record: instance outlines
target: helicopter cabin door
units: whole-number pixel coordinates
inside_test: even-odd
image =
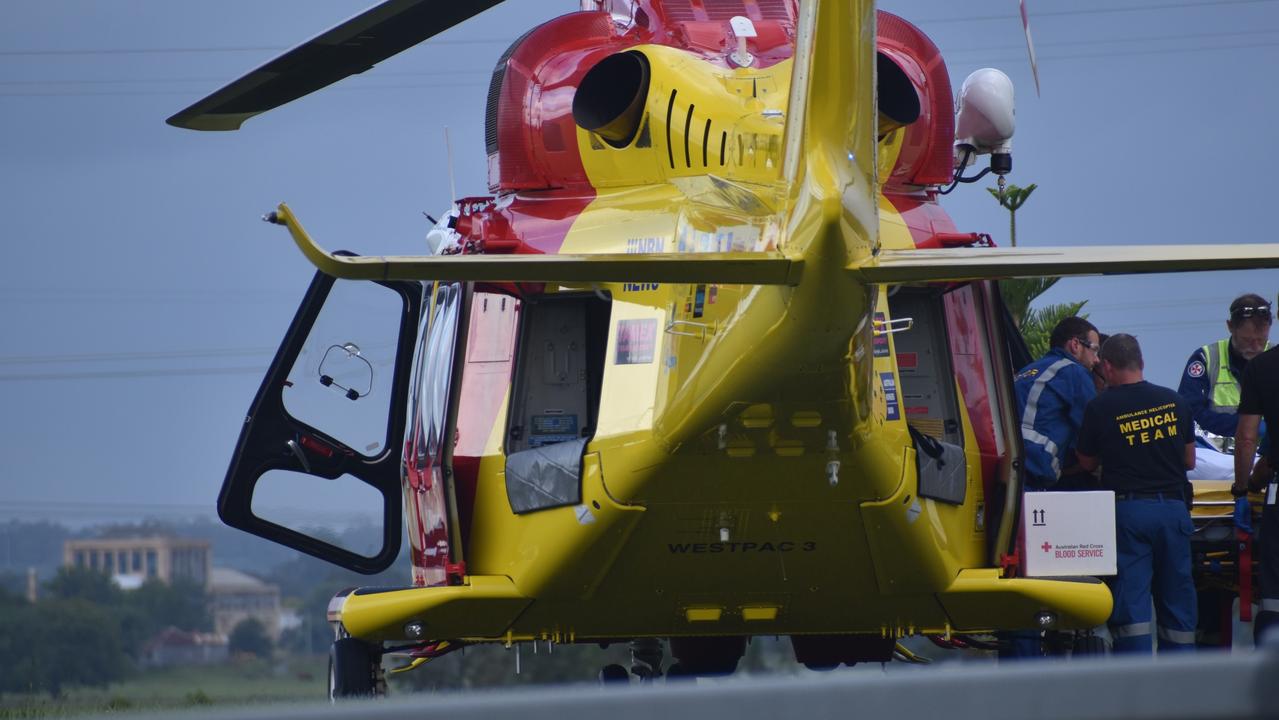
[[[343,281],[317,272],[244,419],[239,440],[218,499],[219,516],[226,524],[357,572],[372,574],[388,568],[398,556],[403,529],[400,471],[410,374],[423,298],[423,284],[416,282]]]
[[[928,288],[896,287],[889,296],[890,314],[901,330],[892,333],[900,382],[901,407],[908,424],[917,431],[936,439],[956,445],[962,445],[962,433],[949,346],[946,319],[941,292]]]
[[[586,444],[593,435],[598,411],[610,317],[611,301],[594,294],[560,293],[526,298],[522,307],[511,403],[507,426],[505,482],[512,510],[518,514],[579,503],[581,495],[581,463]]]
[[[963,504],[966,496],[967,470],[963,444],[963,429],[955,384],[944,299],[940,289],[898,286],[889,292],[889,307],[892,318],[891,329],[899,380],[898,394],[900,406],[915,445],[919,488],[919,495],[954,504]]]
[[[409,412],[408,429],[404,440],[403,477],[406,528],[410,546],[414,585],[447,585],[449,572],[460,560],[460,543],[454,543],[449,530],[457,525],[449,508],[454,507],[451,489],[451,456],[458,399],[455,380],[467,335],[459,332],[468,321],[468,288],[460,283],[428,284],[414,364],[413,380],[408,402]]]

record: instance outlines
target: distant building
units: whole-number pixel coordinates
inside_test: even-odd
[[[257,619],[273,642],[278,641],[282,628],[279,588],[237,570],[214,566],[208,588],[209,608],[214,620],[215,631],[228,638],[237,624],[250,617]]]
[[[183,538],[155,536],[151,537],[68,540],[64,542],[64,565],[103,571],[112,576],[124,587],[136,587],[147,579],[156,578],[170,584],[179,579],[188,580],[202,587],[208,587],[211,569],[210,545],[207,541]]]
[[[141,661],[142,666],[155,667],[177,665],[195,665],[221,663],[229,658],[227,637],[213,633],[204,633],[185,631],[171,627],[158,634],[144,646]]]
[[[211,545],[207,541],[172,537],[140,537],[81,540],[69,540],[64,543],[64,564],[108,572],[122,589],[135,589],[148,579],[155,578],[170,584],[179,579],[192,581],[204,589],[215,627],[215,634],[227,639],[238,623],[251,617],[261,622],[266,633],[275,642],[288,622],[282,618],[279,587],[234,569],[211,566]],[[183,661],[171,660],[172,653],[188,652],[198,654],[213,651],[206,649],[170,650],[159,651],[168,659],[164,664]],[[171,633],[162,643],[196,642]]]

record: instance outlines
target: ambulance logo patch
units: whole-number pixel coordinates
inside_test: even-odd
[[[1198,378],[1204,375],[1205,371],[1205,367],[1203,363],[1199,361],[1194,361],[1187,367],[1187,374],[1191,377]]]

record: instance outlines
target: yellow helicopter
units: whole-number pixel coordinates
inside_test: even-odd
[[[900,638],[923,633],[960,647],[974,634],[1025,628],[1089,629],[1107,620],[1112,598],[1095,577],[1028,577],[1020,546],[1021,442],[1011,383],[1015,345],[995,278],[1253,268],[1279,266],[1279,245],[998,248],[985,235],[959,232],[938,202],[979,155],[1001,179],[1011,168],[1012,88],[1002,72],[979,70],[960,89],[958,118],[947,72],[937,47],[913,25],[862,0],[583,0],[581,10],[535,27],[504,52],[493,73],[485,116],[490,196],[461,198],[431,232],[428,255],[373,258],[323,250],[284,204],[270,214],[319,270],[247,415],[217,506],[226,523],[347,568],[371,574],[391,566],[407,533],[413,567],[408,585],[346,589],[333,599],[332,696],[369,695],[381,690],[383,654],[404,655],[414,667],[469,644],[634,642],[638,675],[661,675],[665,639],[677,674],[731,673],[751,636],[790,636],[799,662],[816,668],[892,657]],[[221,131],[373,65],[498,3],[388,0],[303,44],[168,119],[178,127]],[[265,495],[315,493],[339,478],[374,496],[382,521],[382,546],[370,552],[344,546],[269,516]]]

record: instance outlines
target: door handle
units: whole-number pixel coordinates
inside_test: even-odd
[[[305,472],[309,474],[312,472],[309,461],[302,449],[295,440],[291,439],[286,442],[286,445],[302,466]]]

